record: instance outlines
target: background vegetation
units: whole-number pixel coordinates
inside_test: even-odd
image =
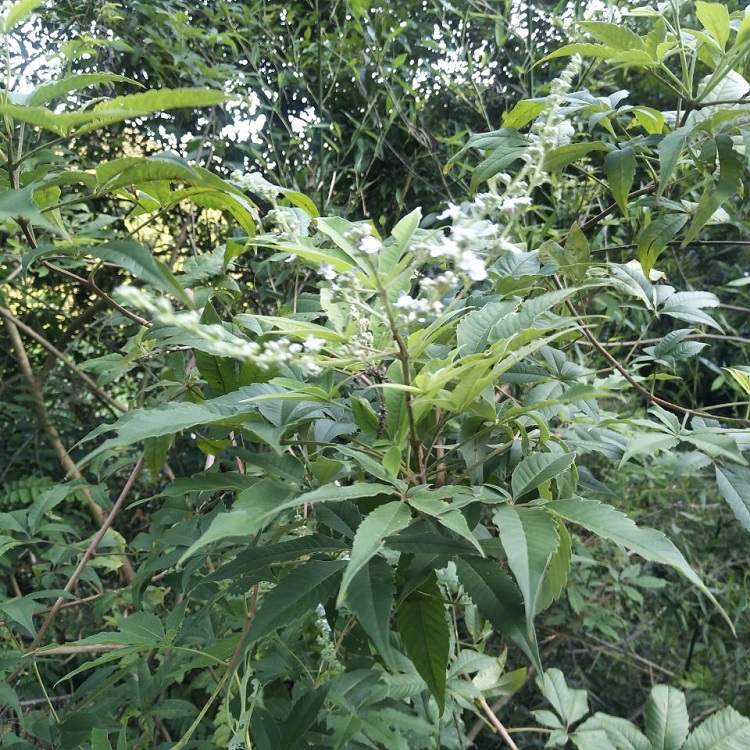
[[[21,748],[354,748],[577,747],[581,750],[740,749],[750,746],[746,535],[750,524],[748,313],[747,169],[750,20],[740,3],[584,4],[576,2],[256,2],[43,3],[22,0],[1,10],[6,53],[0,140],[0,591],[0,746]]]

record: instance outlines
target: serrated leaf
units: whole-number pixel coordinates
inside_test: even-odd
[[[395,591],[393,568],[381,557],[375,556],[354,577],[347,591],[345,603],[357,617],[380,654],[388,661],[390,657],[390,647],[389,640],[391,615]]]
[[[292,704],[286,721],[283,726],[282,737],[273,750],[290,750],[300,747],[300,741],[317,720],[330,688],[330,682],[312,689],[302,695]]]
[[[588,699],[586,691],[582,689],[573,689],[569,688],[562,672],[556,668],[552,668],[543,672],[537,681],[543,695],[552,705],[567,728],[584,717],[588,712]]]
[[[689,718],[684,694],[680,691],[667,685],[657,685],[651,691],[645,707],[645,723],[646,735],[651,744],[652,750],[680,750],[688,734],[689,724]]]
[[[390,536],[405,528],[411,521],[411,511],[405,503],[398,501],[393,501],[378,507],[362,520],[355,534],[352,546],[351,558],[343,576],[337,602],[339,606],[343,601],[349,586],[356,575],[379,552],[384,548],[386,537]]]
[[[734,632],[733,624],[725,611],[697,574],[691,568],[680,551],[675,546],[663,533],[654,529],[638,527],[633,520],[611,506],[593,500],[577,497],[549,502],[546,507],[566,519],[581,526],[603,538],[610,540],[634,552],[647,560],[667,565],[675,569],[698,588],[715,606]]]
[[[261,580],[274,580],[270,565],[298,560],[308,556],[326,554],[339,554],[350,549],[349,545],[337,539],[316,533],[305,535],[305,536],[243,550],[231,561],[219,567],[207,577],[207,581],[216,581],[241,578],[246,585],[250,586]]]
[[[259,640],[280,627],[286,626],[305,616],[319,604],[327,602],[334,594],[347,563],[341,560],[329,561],[312,560],[296,568],[282,579],[263,600],[256,614],[248,633],[248,642]]]
[[[729,467],[716,465],[715,469],[717,485],[722,495],[729,505],[738,521],[746,530],[750,531],[750,469],[743,467]]]
[[[166,264],[154,257],[149,248],[135,241],[113,240],[104,244],[85,248],[83,251],[106,262],[112,263],[128,271],[135,277],[161,291],[173,295],[187,306],[192,307],[190,300]]]
[[[550,561],[556,550],[559,542],[556,519],[542,509],[518,507],[503,503],[496,509],[493,517],[511,569],[524,599],[527,629],[533,628],[533,619],[538,610],[538,605],[544,580]]]
[[[603,43],[609,48],[621,51],[638,50],[645,50],[645,41],[626,26],[619,24],[602,22],[588,21],[579,23],[581,27],[590,34],[599,42]]]
[[[506,300],[499,302],[491,302],[477,310],[472,311],[458,322],[456,331],[458,347],[462,356],[478,353],[486,348],[492,326],[500,319],[518,309],[518,302],[514,300]]]
[[[570,467],[575,461],[575,453],[556,454],[550,453],[534,453],[525,458],[514,470],[511,482],[511,487],[514,499],[517,500],[524,495],[540,486],[541,484],[554,478]]]
[[[572,540],[564,524],[558,520],[557,534],[559,539],[557,547],[550,560],[548,567],[537,602],[537,613],[541,612],[558,599],[566,587],[572,558]]]
[[[43,105],[52,100],[72,91],[77,91],[101,83],[124,82],[139,85],[137,81],[128,77],[112,73],[82,73],[69,76],[57,81],[37,86],[28,99],[28,105],[32,106]]]
[[[117,97],[100,103],[86,112],[92,121],[78,129],[78,136],[114,123],[176,109],[211,107],[226,102],[230,97],[217,89],[191,88],[170,89],[164,88],[145,92]]]
[[[608,739],[617,750],[653,750],[650,742],[631,721],[601,713],[596,713],[581,724],[577,731],[584,731],[601,730],[605,732]]]
[[[22,220],[34,226],[40,227],[57,234],[61,233],[60,229],[41,212],[32,195],[34,191],[33,185],[19,190],[7,189],[0,191],[0,222],[10,219],[15,221]]]
[[[628,196],[635,177],[636,167],[636,159],[634,150],[629,146],[607,153],[604,162],[604,168],[609,186],[617,204],[624,216],[628,218]]]
[[[248,537],[260,530],[281,513],[292,508],[319,503],[343,501],[392,493],[392,487],[375,483],[363,483],[347,486],[329,485],[288,499],[291,488],[269,479],[264,479],[240,493],[230,511],[216,515],[206,532],[184,552],[179,561],[180,565],[190,556],[200,549],[212,543],[229,539]]]
[[[746,750],[750,745],[750,720],[739,713],[731,707],[725,707],[708,718],[692,731],[682,750]]]
[[[538,670],[541,671],[541,663],[534,631],[527,628],[525,621],[523,597],[498,562],[492,560],[468,556],[456,559],[456,566],[460,582],[484,618],[490,622],[496,630],[506,634],[526,655]]]
[[[730,374],[735,382],[737,383],[745,394],[750,396],[750,368],[746,366],[738,366],[734,367],[726,367],[722,368]]]
[[[416,591],[401,604],[398,611],[398,629],[405,652],[427,685],[430,692],[437,702],[440,714],[445,710],[445,693],[450,643],[450,631],[441,594],[434,580]]]

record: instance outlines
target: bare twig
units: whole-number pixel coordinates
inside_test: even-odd
[[[483,697],[477,699],[477,704],[485,715],[489,723],[501,737],[510,750],[519,750],[518,746],[514,742],[504,725],[500,721],[489,705]]]

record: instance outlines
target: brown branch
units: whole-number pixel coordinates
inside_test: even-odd
[[[13,319],[2,315],[2,319],[8,333],[14,352],[34,405],[41,430],[45,435],[48,442],[56,454],[60,463],[68,476],[82,479],[83,475],[69,455],[59,436],[58,432],[51,420],[41,392],[26,352],[17,326]],[[85,499],[90,515],[100,527],[103,520],[103,510],[94,500],[87,486],[83,485],[80,489]]]
[[[570,312],[581,324],[581,331],[593,348],[597,350],[614,369],[642,396],[647,403],[654,404],[671,411],[690,416],[715,420],[718,416],[704,411],[696,410],[680,405],[657,396],[652,393],[634,378],[622,364],[607,350],[606,346],[599,341],[583,322],[583,318],[571,301],[567,300],[565,304]],[[747,425],[749,420],[734,417],[720,416],[723,421]],[[553,278],[558,288],[563,289],[564,287],[559,277],[554,273]]]
[[[126,412],[127,408],[123,406],[98,387],[94,380],[84,372],[50,342],[16,317],[7,309],[0,307],[0,315],[3,319],[12,321],[15,327],[44,347],[52,356],[60,361],[78,376],[83,383],[93,394],[116,410],[122,412]]]
[[[97,315],[101,311],[106,309],[106,303],[103,299],[98,299],[94,302],[86,306],[82,312],[76,317],[69,321],[68,325],[55,342],[55,346],[58,350],[62,351],[67,343],[72,339],[76,332]],[[47,357],[40,371],[39,378],[40,383],[44,383],[58,358],[51,353]]]
[[[140,473],[145,460],[141,456],[134,466],[117,500],[89,545],[63,590],[66,594],[72,591],[83,573],[88,562],[95,554],[107,531],[111,528],[118,513],[123,506],[131,491]],[[27,654],[32,654],[39,646],[43,637],[54,621],[58,613],[65,602],[65,598],[61,596],[55,602],[49,611],[44,621],[40,627],[34,640],[27,650]],[[6,680],[7,683],[13,683],[23,669],[26,663],[21,662]]]
[[[150,327],[151,323],[147,320],[128,310],[115,301],[92,280],[84,278],[47,260],[41,262],[45,267],[57,274],[65,277],[74,281],[79,285],[87,289],[100,298],[111,308],[119,312],[126,317],[144,327]]]

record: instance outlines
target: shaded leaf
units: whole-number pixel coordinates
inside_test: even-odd
[[[411,522],[411,511],[405,503],[398,501],[392,501],[378,507],[362,520],[355,534],[352,546],[351,558],[343,577],[338,597],[339,606],[344,599],[348,588],[356,574],[384,547],[385,538],[405,528]]]
[[[498,562],[476,557],[466,556],[457,559],[456,563],[459,579],[467,593],[484,617],[499,631],[506,634],[526,655],[538,670],[542,670],[534,631],[527,628],[525,622],[523,597]]]
[[[420,675],[425,681],[430,692],[437,702],[440,714],[444,711],[450,640],[450,632],[445,607],[439,590],[433,576],[432,581],[410,595],[400,606],[398,612],[398,629],[404,649]]]

